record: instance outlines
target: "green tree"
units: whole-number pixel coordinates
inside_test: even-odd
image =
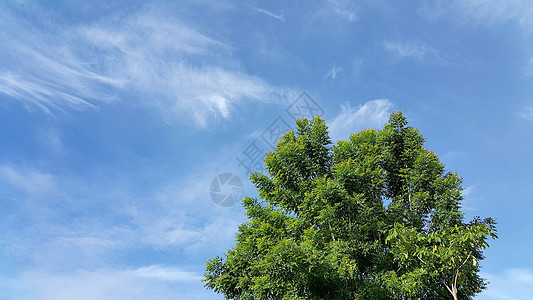
[[[483,259],[482,250],[486,248],[488,237],[496,238],[495,220],[489,218],[465,223],[460,208],[462,198],[461,180],[456,173],[447,172],[435,154],[424,148],[424,138],[417,130],[409,126],[401,112],[395,112],[382,130],[367,129],[352,135],[348,140],[332,145],[324,120],[320,118],[297,120],[297,131],[286,133],[264,160],[268,175],[253,172],[251,179],[259,191],[259,199],[247,197],[243,201],[249,221],[239,227],[236,246],[227,251],[224,258],[217,257],[208,261],[205,276],[206,287],[223,294],[228,299],[447,299],[469,299],[486,287],[479,275],[479,261]]]

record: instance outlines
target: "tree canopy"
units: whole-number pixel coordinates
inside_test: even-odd
[[[239,227],[235,246],[223,256],[208,260],[205,280],[206,287],[224,295],[229,299],[469,299],[484,289],[486,284],[479,274],[479,261],[484,258],[482,252],[488,246],[487,239],[496,237],[495,219],[489,218],[465,222],[460,204],[462,200],[461,178],[455,173],[447,171],[436,155],[424,147],[425,140],[418,130],[409,126],[400,110],[391,114],[388,122],[382,130],[368,129],[352,134],[347,141],[340,141],[332,146],[325,121],[319,117],[297,120],[297,132],[287,132],[265,159],[267,174],[253,173],[250,178],[258,190],[259,199],[247,197],[242,201],[249,220]]]

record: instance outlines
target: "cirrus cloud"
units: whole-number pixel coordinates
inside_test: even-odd
[[[133,99],[149,106],[156,107],[170,120],[187,120],[203,128],[216,119],[228,119],[235,104],[247,101],[277,101],[286,99],[287,89],[272,86],[260,78],[245,72],[238,61],[232,58],[233,48],[200,32],[187,23],[160,8],[154,9],[148,6],[134,14],[117,16],[100,21],[68,27],[40,29],[38,25],[28,26],[13,10],[5,9],[0,15],[5,20],[0,22],[0,28],[10,28],[0,43],[3,50],[0,54],[0,93],[21,102],[30,110],[39,110],[51,114],[54,110],[77,109],[97,109],[103,103]],[[53,14],[42,9],[39,13],[47,16]]]

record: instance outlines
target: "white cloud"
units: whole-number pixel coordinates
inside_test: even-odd
[[[28,80],[23,78],[20,74],[15,75],[10,72],[0,73],[0,92],[9,96],[20,100],[25,103],[30,104],[47,113],[50,113],[50,108],[60,109],[65,106],[75,109],[82,109],[91,108],[95,110],[96,106],[82,98],[72,93],[72,85],[70,91],[67,91],[56,82],[49,82],[44,85],[39,84],[37,79],[33,79]],[[30,105],[26,108],[31,109]],[[48,79],[54,81],[54,79]]]
[[[433,47],[422,42],[404,41],[387,41],[382,42],[385,49],[400,58],[413,58],[422,61],[428,60],[428,57],[438,57],[437,52]]]
[[[157,193],[151,196],[151,203],[149,207],[144,205],[144,198],[127,206],[122,213],[131,217],[139,243],[157,249],[174,249],[178,247],[188,253],[194,253],[215,247],[228,247],[233,243],[239,224],[245,221],[242,209],[238,206],[231,208],[222,208],[215,205],[211,200],[209,194],[210,181],[218,174],[211,168],[206,167],[206,171],[201,174],[195,174],[188,179],[177,182],[171,182],[159,189]]]
[[[343,68],[341,67],[337,67],[337,66],[335,63],[332,68],[327,72],[326,77],[332,79],[336,79],[339,72],[342,72]]]
[[[470,185],[472,186],[465,187],[462,192],[463,197],[466,197],[472,194],[473,190],[475,189],[475,185]]]
[[[92,67],[90,57],[77,57],[71,53],[75,35],[68,32],[46,32],[41,28],[37,28],[27,24],[6,9],[0,13],[0,27],[5,34],[0,43],[3,51],[0,55],[3,61],[0,65],[0,92],[25,104],[28,109],[38,109],[51,114],[51,109],[97,109],[96,102],[101,101],[112,101],[115,97],[107,90],[111,88],[120,87],[125,83],[120,80],[109,77],[96,70]],[[35,16],[36,20],[43,16]]]
[[[66,153],[67,151],[63,142],[61,133],[58,129],[54,128],[41,128],[37,130],[37,137],[42,148],[49,153],[56,155],[60,155]]]
[[[322,24],[319,26],[330,26],[334,25],[337,32],[340,28],[336,26],[346,27],[344,28],[349,31],[349,27],[352,23],[357,21],[358,17],[357,10],[353,1],[343,0],[330,0],[321,4],[320,8],[315,10],[313,16],[309,19],[313,22],[319,22]],[[317,30],[314,26],[312,30]],[[342,34],[342,31],[338,32]],[[334,34],[331,31],[330,34]]]
[[[366,102],[365,104],[357,108],[353,108],[348,104],[341,106],[341,111],[333,120],[328,123],[331,137],[333,141],[341,139],[345,140],[348,139],[349,135],[366,128],[378,128],[384,125],[388,119],[393,105],[388,99],[378,99]]]
[[[508,0],[504,1],[492,0],[442,0],[438,1],[425,2],[418,11],[420,15],[430,20],[441,20],[450,22],[450,26],[465,27],[475,27],[490,28],[495,26],[506,25],[515,26],[517,34],[511,34],[519,43],[515,47],[522,47],[525,49],[533,49],[532,39],[531,34],[533,34],[533,1],[527,0]],[[526,66],[524,71],[526,76],[533,74],[533,68],[531,62],[529,66],[525,58],[522,65]]]
[[[44,194],[53,191],[56,187],[54,177],[50,174],[31,168],[20,168],[7,165],[0,165],[0,180],[20,190],[30,194]]]
[[[352,74],[353,78],[357,81],[359,80],[360,74],[363,68],[364,61],[361,59],[357,58],[353,60],[352,65]]]
[[[465,187],[462,192],[463,200],[461,204],[463,212],[464,211],[474,211],[476,210],[475,206],[477,198],[478,197],[472,196],[472,195],[476,187],[475,185],[472,185]]]
[[[209,182],[215,174],[212,167],[198,167],[203,173],[194,173],[188,178],[169,182],[149,191],[143,196],[135,195],[131,187],[114,183],[110,186],[103,187],[101,182],[78,190],[83,184],[82,180],[74,178],[67,182],[62,177],[54,176],[43,182],[52,182],[37,189],[23,179],[41,178],[27,174],[48,174],[42,171],[5,165],[1,169],[2,179],[6,179],[6,186],[37,192],[61,187],[62,201],[51,203],[31,194],[19,204],[16,217],[6,213],[3,220],[13,230],[6,233],[0,247],[1,254],[13,265],[18,261],[17,270],[23,270],[21,274],[7,266],[0,274],[0,289],[5,299],[198,299],[221,298],[213,293],[205,290],[201,281],[205,259],[222,253],[233,245],[238,225],[246,219],[238,206],[230,209],[218,207],[209,199]],[[167,256],[184,259],[183,263],[170,258],[173,266],[159,264]],[[35,206],[49,206],[56,213],[45,215]],[[142,255],[143,266],[136,265],[136,259],[131,260],[132,256]],[[89,211],[82,213],[80,206]],[[14,224],[24,224],[20,228]],[[162,256],[155,257],[154,252]]]
[[[2,245],[3,254],[13,260],[18,261],[21,268],[26,269],[30,267],[48,270],[71,271],[79,268],[86,269],[93,269],[97,267],[116,265],[116,257],[145,246],[138,243],[140,238],[134,227],[123,224],[114,223],[107,217],[76,218],[72,216],[76,212],[70,211],[65,214],[57,216],[43,215],[30,220],[25,216],[17,216],[24,222],[30,222],[5,235],[6,244]],[[69,219],[68,225],[64,224],[64,219]],[[10,220],[14,218],[9,215]]]
[[[204,35],[176,20],[167,16],[148,12],[139,15],[112,26],[106,24],[89,27],[82,30],[83,35],[89,44],[114,57],[113,62],[108,63],[107,71],[128,82],[129,86],[142,92],[148,99],[148,104],[154,104],[170,114],[186,117],[192,115],[197,125],[206,126],[210,117],[230,118],[232,105],[244,100],[274,101],[283,97],[284,90],[275,88],[258,78],[244,73],[232,65],[239,65],[231,57],[231,48]],[[209,64],[202,61],[214,61]]]
[[[181,220],[170,216],[166,216],[161,220],[154,220],[154,223],[148,224],[140,224],[140,229],[143,230],[142,239],[143,244],[150,245],[158,249],[173,248],[177,246],[184,250],[187,253],[193,253],[198,251],[208,249],[211,245],[216,245],[223,241],[227,244],[235,239],[235,234],[243,218],[230,219],[222,217],[215,217],[214,220],[205,223],[200,226],[193,226],[184,224]]]
[[[421,15],[429,19],[450,19],[450,17],[461,25],[465,24],[488,25],[492,25],[504,22],[512,22],[529,32],[533,23],[533,2],[526,0],[510,0],[506,1],[490,0],[453,0],[451,1],[438,1],[425,3],[418,11]]]
[[[160,266],[161,265],[151,265],[151,266],[139,268],[140,269],[135,270],[133,274],[140,277],[158,280],[171,281],[196,281],[204,278],[198,274],[194,272],[187,272],[177,268]]]
[[[522,300],[531,299],[531,295],[533,295],[533,270],[520,268],[505,269],[501,274],[480,273],[482,277],[486,278],[489,283],[488,289],[478,296],[476,299],[485,300]]]
[[[182,251],[191,257],[216,249],[222,252],[232,245],[239,224],[246,220],[239,205],[233,209],[217,207],[209,198],[209,182],[216,173],[201,176],[197,174],[188,179],[170,183],[143,197],[139,197],[127,192],[118,192],[114,189],[129,189],[129,187],[113,187],[109,190],[105,190],[99,185],[78,189],[84,184],[74,184],[57,177],[52,178],[52,191],[57,185],[62,187],[61,201],[43,200],[39,193],[22,199],[17,199],[19,214],[5,218],[11,225],[25,223],[21,227],[5,236],[6,244],[2,246],[2,250],[7,256],[21,258],[27,263],[49,269],[72,270],[72,268],[91,268],[95,266],[115,266],[115,258],[126,252],[142,249],[153,249],[159,251]],[[33,186],[25,187],[32,182],[20,181],[26,176],[31,180],[39,177],[26,175],[40,172],[32,170],[24,173],[13,168],[2,167],[2,175],[9,179],[8,184],[28,189],[33,193],[37,192]],[[69,220],[65,227],[65,218]],[[52,197],[57,198],[55,193]]]
[[[526,70],[525,72],[526,76],[533,76],[533,57],[531,57],[526,65]]]
[[[330,0],[329,2],[334,10],[335,14],[345,19],[349,22],[353,22],[358,20],[357,12],[352,1],[336,0]]]
[[[524,119],[529,121],[533,122],[533,107],[531,106],[524,106],[519,113],[519,116]]]
[[[210,200],[209,189],[210,183],[217,173],[218,167],[206,161],[204,166],[197,166],[201,173],[193,173],[188,177],[163,183],[145,192],[144,196],[135,195],[137,188],[119,179],[111,183],[104,179],[86,183],[85,179],[51,174],[41,169],[11,164],[0,165],[0,187],[10,204],[11,209],[6,212],[4,222],[17,229],[5,235],[6,242],[1,250],[11,257],[19,257],[38,266],[62,266],[69,269],[73,266],[88,268],[92,266],[113,264],[112,257],[133,249],[157,249],[163,251],[183,251],[194,256],[203,251],[218,249],[222,252],[233,242],[238,225],[246,219],[241,207],[223,208],[217,206]],[[116,178],[118,174],[109,175]]]
[[[241,71],[240,62],[232,58],[232,48],[201,33],[179,20],[163,7],[157,8],[146,6],[145,10],[129,16],[119,16],[88,25],[45,30],[36,27],[29,29],[6,10],[1,14],[10,21],[0,22],[0,27],[11,34],[0,41],[5,63],[0,64],[0,92],[27,105],[49,113],[54,109],[97,109],[100,102],[133,99],[158,108],[171,120],[180,118],[204,127],[212,120],[218,118],[226,119],[230,117],[233,105],[245,101],[277,101],[285,98],[286,89],[273,87],[259,78]]]
[[[70,272],[52,272],[44,270],[34,270],[21,273],[11,278],[2,278],[1,285],[5,299],[52,299],[56,300],[79,299],[167,299],[175,298],[180,299],[211,299],[215,298],[213,293],[205,291],[201,282],[202,276],[197,273],[173,267],[158,265],[151,265],[138,268],[81,270]]]
[[[282,22],[285,22],[284,16],[280,14],[278,15],[277,15],[271,12],[264,9],[259,8],[255,7],[254,8],[255,10],[259,12],[269,16],[278,20]]]

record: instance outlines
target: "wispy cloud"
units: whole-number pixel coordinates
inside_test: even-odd
[[[348,31],[352,23],[358,21],[358,17],[357,10],[353,1],[341,0],[331,0],[320,3],[320,7],[316,9],[313,15],[310,20],[314,23],[319,22],[321,26],[340,26]],[[340,29],[338,27],[334,27],[336,31]],[[328,34],[335,34],[335,32],[331,32]]]
[[[531,31],[531,24],[533,24],[533,2],[525,0],[500,1],[494,0],[454,0],[450,1],[438,1],[425,3],[419,10],[419,14],[429,19],[436,19],[447,18],[461,23],[459,24],[472,24],[485,26],[489,26],[504,22],[513,22],[522,28],[527,31]]]
[[[30,194],[39,194],[48,193],[56,188],[56,184],[54,178],[51,174],[34,169],[26,168],[19,168],[9,165],[0,165],[0,180],[8,184],[17,189]]]
[[[215,117],[230,118],[231,108],[235,103],[246,100],[274,101],[283,97],[284,90],[274,88],[259,78],[247,74],[228,65],[233,61],[231,57],[231,48],[200,33],[175,19],[164,15],[148,12],[133,17],[118,24],[111,25],[105,24],[89,27],[81,30],[85,39],[100,51],[103,57],[111,56],[115,58],[107,67],[107,72],[117,75],[127,81],[133,89],[138,89],[147,99],[147,103],[161,107],[164,112],[182,117],[192,116],[198,126],[207,126],[209,118]],[[207,61],[212,63],[200,62]]]
[[[421,61],[427,61],[429,57],[434,58],[438,58],[437,51],[432,47],[422,42],[404,41],[391,41],[387,40],[383,42],[383,47],[388,51],[399,58],[412,58]]]
[[[357,81],[358,81],[361,73],[362,68],[363,70],[364,61],[363,59],[357,58],[352,61],[351,68],[352,77]]]
[[[154,247],[158,249],[162,249],[173,248],[177,246],[187,253],[193,253],[199,251],[204,251],[211,245],[218,244],[214,241],[234,241],[235,233],[240,223],[245,220],[232,219],[221,217],[216,217],[212,220],[199,226],[193,226],[188,224],[184,224],[182,220],[176,220],[170,216],[165,216],[163,220],[156,220],[151,224],[145,223],[140,225],[143,231],[143,243]]]
[[[4,7],[0,13],[0,27],[5,36],[0,40],[1,53],[0,51],[0,93],[21,101],[29,109],[37,109],[50,113],[52,109],[96,109],[96,102],[115,100],[115,96],[112,90],[123,86],[125,82],[98,71],[91,63],[91,57],[78,57],[72,53],[76,35],[69,29],[51,31],[50,24],[33,24],[27,22],[8,8]],[[46,14],[44,9],[36,13],[35,20]]]
[[[167,267],[159,265],[150,265],[152,266],[143,267],[138,269],[133,272],[133,274],[140,277],[158,280],[171,281],[195,281],[200,280],[204,277],[194,272],[189,272],[173,267]]]
[[[533,270],[521,268],[512,268],[504,270],[501,274],[486,273],[482,272],[481,276],[485,278],[489,281],[488,289],[477,298],[491,300],[522,300],[531,299],[531,295],[533,294]]]
[[[332,68],[327,72],[326,77],[326,78],[335,79],[337,78],[337,74],[343,71],[343,69],[342,67],[338,67],[335,63]]]
[[[462,192],[463,197],[467,197],[468,196],[472,193],[475,188],[475,186],[473,185],[471,186],[465,187]]]
[[[533,122],[533,106],[524,106],[520,111],[518,114],[521,118],[531,122]]]
[[[388,119],[393,105],[388,99],[378,99],[366,102],[365,104],[357,108],[353,108],[348,104],[341,106],[341,111],[333,120],[329,122],[329,126],[330,134],[333,140],[348,139],[349,135],[361,130],[368,128],[378,128],[384,125]]]
[[[0,281],[0,290],[14,299],[167,299],[171,298],[192,299],[207,299],[214,294],[205,291],[200,281],[205,257],[220,254],[232,245],[239,224],[245,220],[240,208],[231,209],[218,207],[209,198],[208,184],[215,174],[212,167],[199,167],[203,172],[164,183],[142,196],[135,195],[133,187],[119,183],[87,182],[80,178],[66,179],[36,168],[27,168],[11,164],[5,164],[0,167],[0,187],[1,191],[19,190],[25,193],[15,214],[10,210],[4,213],[3,224],[8,224],[13,230],[6,233],[0,247],[3,257],[11,262],[19,262],[15,271],[8,265],[0,275],[4,274]],[[173,268],[152,257],[152,252],[157,252],[159,256],[174,255],[187,261],[175,261]],[[53,196],[60,192],[61,201],[43,201],[42,193]],[[136,259],[124,260],[132,255],[144,255],[148,253],[139,266]],[[43,214],[46,208],[54,211]]]
[[[285,22],[285,20],[284,16],[280,14],[278,15],[275,14],[271,12],[264,9],[259,8],[255,7],[254,6],[254,10],[258,11],[259,12],[269,16],[278,20],[282,22]]]
[[[489,0],[451,0],[449,1],[440,1],[424,2],[418,11],[420,15],[430,20],[446,21],[450,22],[449,26],[491,28],[495,26],[506,25],[514,26],[517,30],[516,40],[523,39],[516,47],[524,47],[525,50],[533,49],[532,37],[533,31],[533,1],[523,0],[511,0],[507,1]],[[524,72],[526,76],[533,74],[531,61],[528,65],[527,58],[523,58],[523,65],[526,66]]]
[[[232,58],[232,48],[201,33],[178,19],[170,13],[148,7],[144,10],[126,17],[118,16],[111,21],[102,21],[81,26],[44,31],[36,26],[30,29],[22,25],[15,14],[1,13],[11,21],[0,22],[0,26],[11,33],[0,42],[3,52],[4,63],[0,65],[0,92],[29,106],[49,113],[54,109],[96,109],[102,101],[107,102],[117,100],[139,101],[159,109],[170,119],[178,117],[204,127],[213,119],[230,117],[233,105],[242,101],[276,101],[284,98],[286,89],[274,87],[257,77],[244,73],[239,67],[239,62]]]
[[[2,250],[10,255],[19,256],[40,266],[88,267],[104,264],[115,264],[110,258],[124,251],[148,248],[164,251],[178,248],[187,253],[194,254],[221,246],[229,247],[240,223],[245,220],[239,209],[220,209],[209,198],[209,183],[217,173],[207,166],[201,174],[192,174],[191,177],[163,184],[145,197],[134,196],[129,190],[134,188],[116,183],[104,189],[104,182],[89,183],[77,178],[68,179],[51,175],[41,170],[5,164],[0,167],[0,187],[3,191],[18,190],[23,192],[22,199],[17,199],[17,214],[5,219],[13,224],[25,224],[16,231],[4,237],[10,242]],[[67,218],[69,226],[65,227],[64,223]]]
[[[473,198],[472,195],[476,187],[475,185],[471,185],[466,187],[462,190],[462,195],[464,199],[462,202],[462,209],[465,211],[474,211],[477,209],[473,206],[475,203],[476,198]]]
[[[22,101],[27,104],[31,104],[26,108],[31,109],[32,107],[37,108],[47,113],[50,113],[50,108],[61,109],[65,107],[76,109],[97,108],[87,100],[77,95],[72,89],[66,91],[65,86],[61,86],[56,82],[49,82],[42,84],[39,79],[33,78],[24,79],[20,74],[13,74],[10,72],[5,72],[0,75],[0,92],[11,97]]]
[[[205,291],[200,281],[201,275],[197,273],[178,268],[160,265],[149,265],[143,267],[127,269],[112,269],[78,270],[70,272],[53,272],[41,270],[28,271],[11,278],[2,278],[0,285],[7,299],[81,299],[168,299],[172,298],[187,299],[205,299],[214,298],[212,294]]]
[[[526,69],[525,72],[526,76],[533,76],[533,57],[531,57],[526,65]]]
[[[177,247],[188,253],[195,253],[211,248],[215,245],[229,245],[233,240],[239,224],[245,220],[244,216],[239,213],[239,209],[219,209],[209,198],[209,187],[211,179],[217,174],[208,167],[208,171],[196,174],[187,179],[168,183],[166,187],[160,188],[156,194],[151,196],[152,201],[150,207],[145,207],[143,199],[126,206],[122,213],[130,216],[140,243],[158,249],[171,249]]]
[[[54,155],[58,155],[65,154],[67,151],[63,142],[62,137],[61,131],[55,128],[40,128],[37,132],[37,137],[42,148],[44,150],[49,153]]]
[[[333,9],[335,13],[336,14],[341,17],[345,19],[349,22],[352,22],[357,21],[358,17],[357,12],[352,1],[334,0],[330,0],[329,2]]]

